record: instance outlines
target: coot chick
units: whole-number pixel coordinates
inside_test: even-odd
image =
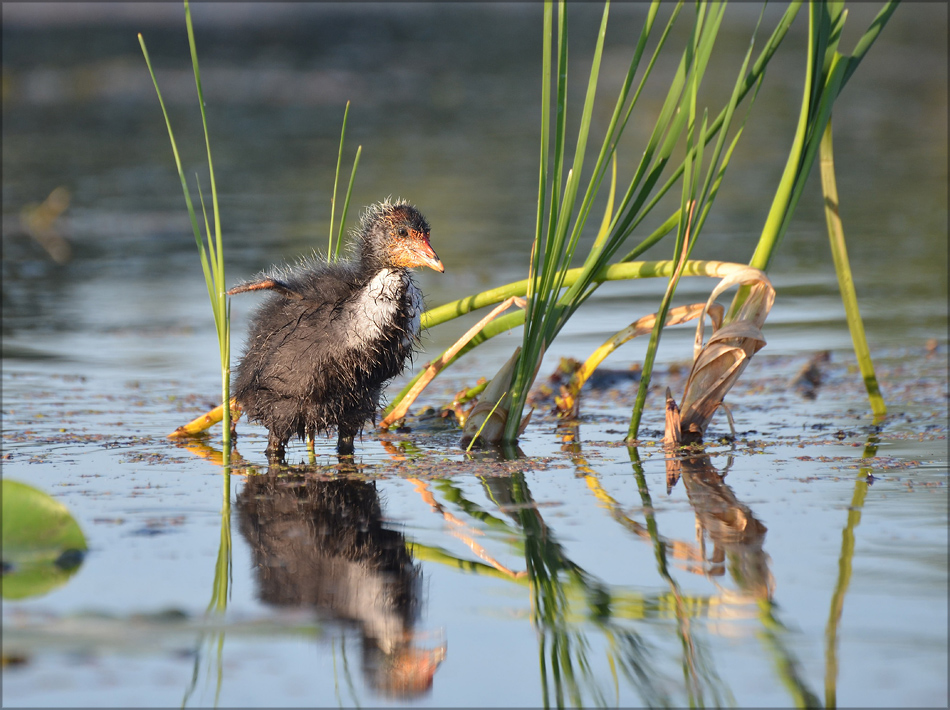
[[[338,431],[338,453],[352,454],[354,438],[368,421],[374,421],[383,385],[402,371],[418,340],[424,298],[411,277],[411,267],[427,266],[443,273],[444,267],[429,243],[430,227],[421,213],[407,202],[385,200],[366,209],[356,236],[356,260],[329,263],[311,259],[301,261],[296,267],[270,270],[255,280],[232,288],[229,294],[266,289],[274,292],[254,315],[244,354],[236,370],[233,395],[250,420],[263,424],[270,432],[266,453],[270,460],[283,460],[288,439]]]

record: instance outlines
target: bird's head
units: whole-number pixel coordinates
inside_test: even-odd
[[[421,213],[411,205],[403,201],[391,202],[387,200],[368,207],[362,218],[359,235],[361,263],[374,269],[388,267],[410,268],[420,266],[426,266],[443,273],[444,266],[429,243],[430,227]]]

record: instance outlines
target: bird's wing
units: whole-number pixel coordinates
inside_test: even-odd
[[[227,295],[234,295],[251,291],[270,290],[292,300],[301,300],[304,296],[291,286],[283,282],[273,278],[266,278],[259,280],[246,282],[233,287],[227,291]]]

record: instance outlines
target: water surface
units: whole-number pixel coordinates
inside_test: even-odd
[[[341,470],[329,442],[320,442],[313,461],[299,444],[289,454],[300,475],[267,475],[263,428],[241,424],[238,451],[247,463],[226,478],[213,460],[218,434],[201,451],[175,447],[164,434],[214,404],[219,385],[212,320],[161,117],[134,35],[144,32],[191,172],[202,169],[200,131],[181,12],[176,6],[3,5],[3,475],[46,492],[65,505],[88,539],[89,552],[72,577],[44,595],[4,602],[3,703],[10,706],[265,705],[740,705],[945,706],[947,702],[947,10],[941,5],[903,4],[850,83],[835,110],[835,144],[841,206],[862,312],[891,416],[873,423],[858,376],[830,259],[816,174],[770,273],[779,295],[766,326],[767,348],[752,363],[732,396],[738,440],[711,445],[708,458],[668,464],[660,445],[663,389],[681,392],[694,334],[687,327],[664,336],[639,448],[621,446],[636,383],[584,395],[578,428],[565,431],[541,408],[520,443],[523,458],[466,457],[454,431],[413,420],[411,432],[365,436],[352,469]],[[352,100],[345,161],[363,145],[354,206],[397,194],[425,211],[447,273],[417,275],[431,305],[524,276],[534,221],[539,107],[540,8],[533,5],[319,5],[194,7],[232,282],[324,245],[343,105]],[[788,150],[800,95],[802,16],[762,90],[695,256],[743,261],[750,257]],[[609,335],[656,307],[665,283],[603,286],[550,349],[541,374],[552,371],[559,356],[585,357]],[[61,185],[70,191],[70,206],[55,225],[71,256],[61,265],[21,228],[20,211]],[[521,333],[498,337],[433,385],[421,404],[437,406],[506,360]],[[604,92],[620,82],[642,15],[641,5],[615,6],[604,69]],[[721,71],[710,75],[709,96],[728,90],[757,15],[741,4],[728,12]],[[577,89],[599,11],[582,6],[572,18],[572,87]],[[815,351],[832,352],[817,399],[807,399],[789,383]],[[445,347],[472,322],[464,319],[428,333],[417,366]],[[232,303],[236,351],[256,300],[253,296]],[[642,360],[645,345],[634,340],[608,362],[621,371]],[[677,302],[704,300],[713,284],[697,278],[682,283]],[[637,157],[647,127],[636,124],[620,156]],[[875,8],[856,4],[848,25],[866,26]],[[607,103],[595,116],[595,135],[610,117]],[[670,246],[660,244],[646,258],[668,258]],[[224,616],[205,614],[226,600]],[[729,431],[717,418],[713,438]]]

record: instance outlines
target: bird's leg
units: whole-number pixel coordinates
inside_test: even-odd
[[[354,452],[354,440],[356,432],[348,429],[340,428],[338,432],[338,437],[337,450],[340,455],[352,455]]]
[[[265,453],[271,463],[284,461],[285,455],[285,446],[287,439],[279,437],[275,432],[270,432],[267,446]]]

